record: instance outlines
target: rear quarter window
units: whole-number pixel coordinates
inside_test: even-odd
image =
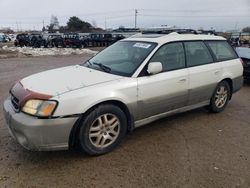
[[[238,58],[237,54],[235,52],[229,44],[225,41],[208,41],[206,42],[207,44],[210,48],[213,54],[217,61],[220,61],[234,59]]]

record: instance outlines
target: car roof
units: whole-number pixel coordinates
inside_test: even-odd
[[[224,38],[219,36],[209,35],[190,34],[179,34],[175,32],[173,32],[169,34],[138,34],[134,35],[129,38],[123,39],[123,41],[135,41],[150,42],[154,42],[159,44],[163,44],[168,42],[181,41],[200,40],[227,40]]]

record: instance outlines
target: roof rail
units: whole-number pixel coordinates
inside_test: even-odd
[[[142,34],[169,34],[174,32],[180,34],[198,34],[196,30],[190,29],[167,29],[163,30],[146,30],[142,31]]]

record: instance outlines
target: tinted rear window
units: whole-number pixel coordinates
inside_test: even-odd
[[[188,67],[191,67],[201,65],[208,64],[213,62],[213,59],[208,49],[204,43],[200,41],[193,41],[191,42],[184,42],[186,53],[186,59]]]
[[[215,57],[218,61],[227,60],[238,58],[235,52],[229,44],[225,41],[207,41],[208,46],[210,47]]]

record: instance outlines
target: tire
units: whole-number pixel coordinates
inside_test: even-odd
[[[79,143],[80,149],[90,155],[101,155],[109,152],[115,149],[122,141],[126,134],[127,130],[127,120],[126,116],[122,110],[118,107],[113,105],[105,104],[107,105],[101,105],[96,108],[89,113],[83,120],[80,124],[79,135]]]
[[[82,48],[86,48],[87,47],[87,43],[83,42],[82,44]]]
[[[218,113],[223,111],[227,105],[230,99],[231,95],[231,89],[228,82],[227,81],[223,81],[219,83],[216,88],[210,101],[209,110],[214,113]]]

